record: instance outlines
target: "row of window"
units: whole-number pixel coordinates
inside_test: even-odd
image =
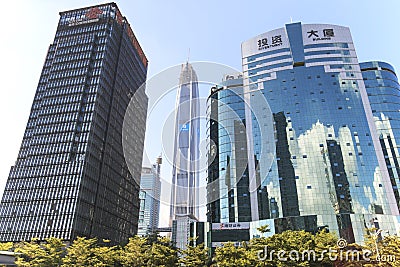
[[[87,25],[84,27],[71,27],[67,29],[63,30],[57,31],[55,36],[58,37],[62,37],[70,35],[81,35],[87,33],[89,33],[95,31],[101,31],[106,29],[108,25],[104,23],[93,23],[88,25]]]

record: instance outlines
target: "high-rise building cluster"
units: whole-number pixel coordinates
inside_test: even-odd
[[[211,249],[227,241],[240,242],[263,235],[270,235],[288,230],[304,230],[315,233],[323,229],[334,232],[349,242],[362,242],[365,228],[374,227],[393,235],[400,231],[400,156],[398,146],[400,142],[400,88],[394,68],[387,63],[374,61],[359,63],[349,28],[336,25],[291,23],[282,28],[266,32],[242,43],[242,73],[225,74],[221,83],[211,88],[207,104],[208,169],[207,174],[207,222],[199,222],[199,176],[200,108],[198,78],[193,66],[187,62],[182,67],[176,100],[170,217],[172,239],[178,248],[183,248],[197,236],[195,243],[204,243]],[[11,168],[0,207],[0,241],[42,240],[52,236],[68,240],[81,236],[109,239],[114,243],[122,243],[134,234],[145,235],[158,232],[161,184],[160,177],[161,157],[150,167],[142,167],[142,160],[148,99],[142,86],[146,79],[148,61],[129,24],[114,2],[61,12],[55,37],[48,50],[17,160]],[[262,233],[256,228],[269,225],[270,232]]]
[[[349,28],[335,25],[291,23],[282,28],[264,33],[242,43],[242,73],[225,76],[222,83],[213,87],[208,102],[208,124],[209,152],[207,220],[210,224],[210,237],[207,245],[214,248],[227,241],[245,241],[264,234],[257,230],[258,226],[268,225],[271,231],[266,236],[288,230],[305,230],[314,233],[323,229],[335,232],[349,242],[362,242],[366,228],[380,228],[390,235],[400,231],[399,162],[398,140],[399,136],[400,87],[393,67],[383,62],[367,62],[359,64]]]

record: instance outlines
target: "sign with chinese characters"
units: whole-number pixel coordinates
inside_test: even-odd
[[[352,42],[352,41],[349,29],[346,27],[334,25],[322,24],[303,24],[302,27],[303,41],[304,45],[319,43],[334,43],[341,42],[348,43]]]
[[[212,230],[230,230],[237,229],[235,230],[242,229],[249,229],[250,227],[250,223],[248,222],[230,222],[226,223],[213,223],[212,226]]]
[[[264,37],[264,38],[258,40],[258,50],[268,49],[272,47],[282,46],[282,35],[275,35],[277,36],[272,36],[269,41],[268,37]]]
[[[70,20],[68,24],[68,26],[75,26],[84,24],[91,23],[99,21],[99,15],[100,15],[104,12],[98,7],[93,7],[95,8],[90,8],[85,14],[85,15],[79,18],[75,18]]]
[[[289,42],[284,27],[279,29],[275,30],[262,34],[247,41],[242,44],[242,53],[243,57],[246,57],[264,52],[271,51],[283,48],[289,48]]]

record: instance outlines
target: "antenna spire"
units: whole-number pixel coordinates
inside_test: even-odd
[[[190,54],[190,47],[189,47],[188,51],[187,64],[189,62]]]

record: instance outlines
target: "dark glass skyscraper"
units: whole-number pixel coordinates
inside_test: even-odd
[[[122,16],[116,4],[110,3],[60,13],[60,18],[53,43],[49,47],[16,163],[11,169],[0,207],[0,241],[17,241],[35,238],[43,239],[52,236],[70,240],[78,236],[85,236],[109,239],[113,242],[121,242],[136,233],[138,224],[139,201],[138,196],[144,137],[147,100],[144,90],[138,90],[139,86],[145,82],[147,70],[147,60],[126,18]],[[131,162],[138,162],[131,168],[135,171],[131,174],[125,161],[122,145],[122,128],[125,112],[133,94],[135,98],[135,110],[132,114],[126,138],[135,138],[128,150],[132,157]]]
[[[392,155],[398,153],[394,142],[399,135],[396,124],[398,109],[398,84],[393,68],[383,63],[365,63],[360,67],[349,29],[338,25],[293,23],[250,39],[242,44],[243,84],[236,78],[213,89],[209,102],[210,117],[209,130],[209,154],[208,219],[212,224],[213,235],[223,241],[235,241],[236,237],[242,238],[245,234],[230,234],[224,230],[236,232],[246,229],[249,238],[263,234],[257,231],[259,225],[269,225],[272,234],[290,229],[314,232],[324,228],[337,233],[349,242],[362,242],[366,227],[376,227],[395,235],[400,228],[396,159]],[[236,90],[228,83],[236,83]],[[247,155],[245,166],[241,160]],[[388,135],[390,127],[393,131]]]

